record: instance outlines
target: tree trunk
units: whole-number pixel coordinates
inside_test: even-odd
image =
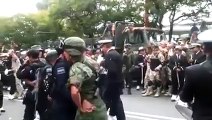
[[[174,5],[170,15],[169,18],[170,25],[169,36],[169,41],[170,43],[172,38],[173,32],[173,30],[175,19],[174,20],[176,13],[176,5]]]
[[[158,21],[159,25],[159,29],[162,29],[163,28],[162,21],[164,17],[164,14],[160,16]]]
[[[169,42],[171,42],[173,31],[174,22],[172,22],[174,21],[170,22],[170,26],[169,35]]]

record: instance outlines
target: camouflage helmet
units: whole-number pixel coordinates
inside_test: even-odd
[[[40,50],[38,51],[43,50],[41,46],[42,45],[35,45],[31,46],[31,49],[34,50]]]
[[[81,55],[86,49],[86,45],[84,40],[78,37],[71,37],[67,38],[64,42],[64,50],[70,54],[70,55],[75,56]]]

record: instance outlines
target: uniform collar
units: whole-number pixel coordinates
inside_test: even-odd
[[[114,49],[110,48],[107,50],[107,53],[112,50]]]

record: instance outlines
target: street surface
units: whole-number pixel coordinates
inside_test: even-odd
[[[122,97],[123,102],[127,119],[128,120],[185,120],[176,110],[174,106],[174,103],[170,102],[170,98],[168,97],[162,97],[158,98],[150,97],[142,97],[140,93],[140,91],[133,90],[132,93],[132,95],[128,95],[124,94]],[[6,113],[2,113],[2,115],[0,115],[0,120],[22,120],[22,118],[24,110],[24,106],[22,105],[22,101],[18,100],[8,100],[7,96],[5,93],[4,100],[4,108],[7,110]]]

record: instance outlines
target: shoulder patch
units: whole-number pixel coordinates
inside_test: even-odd
[[[64,67],[61,67],[57,68],[57,73],[58,75],[63,74],[65,74],[65,68]]]

